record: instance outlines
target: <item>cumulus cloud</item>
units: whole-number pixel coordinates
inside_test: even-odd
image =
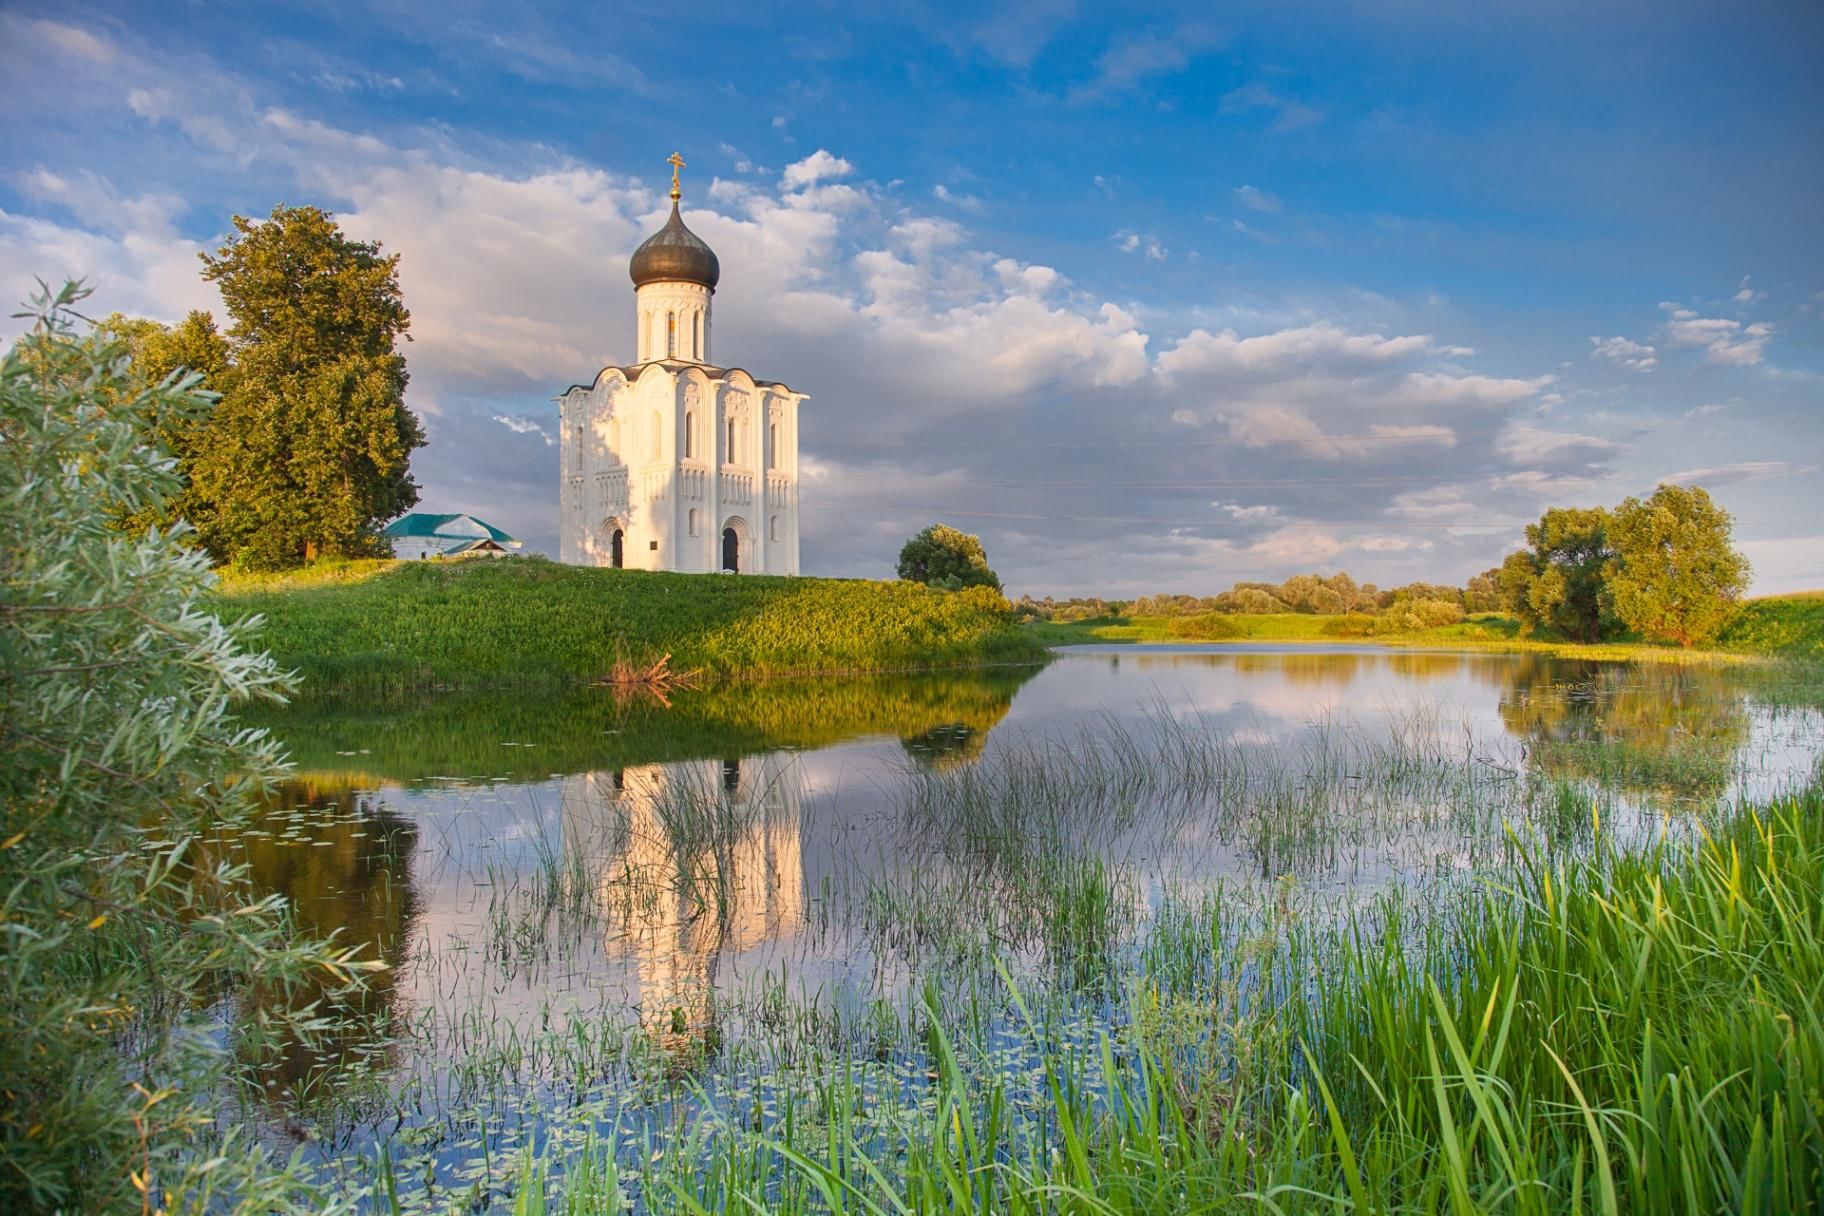
[[[1142,254],[1147,260],[1164,261],[1168,252],[1155,236],[1124,229],[1115,233],[1112,238],[1121,252],[1132,254]]]
[[[1359,318],[1405,316],[1397,304],[1354,291],[1286,306],[1281,314],[1209,311],[1226,322],[1186,326],[1147,300],[1108,299],[1055,266],[992,247],[954,190],[907,191],[866,177],[869,166],[823,147],[774,174],[725,149],[740,176],[690,192],[685,220],[720,253],[724,275],[716,297],[715,359],[804,388],[805,558],[814,573],[885,575],[903,537],[946,515],[982,534],[1015,590],[1082,591],[1088,568],[1103,593],[1224,587],[1239,577],[1277,577],[1346,555],[1352,571],[1387,582],[1426,552],[1438,528],[1489,497],[1603,474],[1620,445],[1529,424],[1551,379],[1480,374],[1469,347],[1411,326]],[[333,206],[348,232],[397,252],[413,323],[411,404],[425,416],[432,443],[414,459],[428,509],[473,510],[548,551],[556,532],[553,394],[631,353],[632,317],[627,255],[666,215],[663,169],[646,178],[454,132],[375,133],[273,105],[257,85],[180,65],[122,62],[76,84],[116,103],[160,153],[207,165],[247,193]],[[189,307],[220,307],[194,260],[207,224],[163,192],[126,190],[100,156],[89,164],[51,165],[17,188],[34,214],[0,214],[0,266],[45,274],[85,270],[98,278],[101,306],[173,320]],[[1117,236],[1141,260],[1159,240],[1136,230]]]
[[[1655,347],[1619,336],[1606,338],[1592,336],[1590,340],[1593,348],[1590,357],[1607,359],[1631,369],[1645,371],[1653,369],[1657,363]]]
[[[1774,326],[1767,322],[1744,323],[1732,318],[1703,317],[1694,310],[1667,301],[1660,306],[1669,315],[1665,328],[1668,341],[1674,346],[1704,349],[1705,362],[1725,366],[1748,366],[1761,363],[1764,348],[1774,332]]]
[[[847,160],[820,148],[809,156],[786,166],[780,183],[785,190],[796,190],[822,181],[846,178],[854,173],[854,166]]]

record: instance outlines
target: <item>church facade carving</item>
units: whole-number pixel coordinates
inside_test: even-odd
[[[560,561],[571,564],[689,572],[799,574],[799,511],[798,408],[807,395],[711,361],[712,301],[720,269],[714,252],[684,226],[679,209],[678,158],[673,154],[673,210],[667,224],[637,249],[629,266],[635,287],[634,362],[603,367],[589,384],[572,386],[560,398]]]

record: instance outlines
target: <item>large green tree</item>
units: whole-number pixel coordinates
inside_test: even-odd
[[[903,547],[899,556],[897,572],[901,579],[952,589],[970,586],[986,586],[1000,591],[1001,582],[988,564],[980,538],[942,524],[934,524],[909,539]]]
[[[378,245],[345,237],[331,214],[314,207],[279,207],[263,222],[234,217],[235,232],[214,255],[204,254],[205,277],[217,283],[231,322],[227,339],[232,363],[192,478],[192,493],[211,509],[199,524],[213,552],[253,568],[283,568],[329,554],[359,555],[379,551],[379,527],[417,503],[418,491],[409,471],[409,454],[424,443],[423,429],[404,401],[408,370],[396,345],[408,336],[410,318],[397,280],[398,255],[383,255]]]
[[[1525,530],[1529,547],[1509,555],[1496,576],[1503,598],[1531,629],[1552,629],[1575,641],[1595,642],[1611,619],[1605,581],[1612,552],[1608,538],[1609,512],[1601,508],[1553,508]]]
[[[1749,562],[1732,546],[1732,519],[1701,487],[1662,484],[1645,501],[1630,496],[1614,511],[1607,532],[1614,551],[1607,579],[1616,614],[1626,626],[1644,635],[1686,646],[1713,640],[1727,622],[1748,582]]]

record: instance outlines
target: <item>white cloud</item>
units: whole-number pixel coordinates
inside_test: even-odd
[[[795,190],[824,181],[844,178],[853,174],[854,166],[848,161],[821,148],[808,156],[787,166],[782,174],[781,187],[787,190]]]
[[[1283,209],[1283,201],[1277,196],[1248,184],[1235,189],[1233,193],[1240,204],[1252,210],[1267,214],[1277,214]]]
[[[1314,124],[1323,118],[1324,111],[1313,106],[1282,96],[1262,82],[1254,82],[1234,90],[1224,96],[1219,105],[1219,113],[1226,115],[1238,115],[1264,110],[1276,115],[1272,130],[1287,131]]]
[[[944,184],[940,183],[933,187],[933,196],[940,201],[972,214],[981,214],[985,209],[983,201],[980,197],[963,194],[949,189]]]
[[[1430,335],[1384,336],[1378,333],[1354,333],[1326,321],[1244,338],[1230,328],[1214,334],[1201,328],[1192,330],[1171,349],[1159,355],[1160,370],[1169,376],[1194,376],[1230,371],[1254,371],[1310,364],[1338,365],[1383,363],[1426,353],[1433,347]]]
[[[538,420],[523,416],[495,414],[491,419],[516,434],[540,436],[547,447],[554,446],[554,440],[552,436]]]
[[[1694,468],[1668,474],[1661,478],[1661,482],[1679,484],[1700,484],[1707,487],[1744,481],[1786,476],[1814,471],[1813,467],[1788,461],[1741,461],[1722,465]]]
[[[1704,349],[1706,363],[1728,366],[1750,366],[1761,362],[1764,348],[1774,332],[1773,324],[1766,322],[1744,323],[1731,318],[1703,317],[1691,310],[1671,303],[1662,303],[1661,307],[1669,316],[1666,326],[1667,339],[1674,346]]]
[[[1126,90],[1151,77],[1175,72],[1187,65],[1192,58],[1219,42],[1216,32],[1206,27],[1187,24],[1167,35],[1144,33],[1120,38],[1109,46],[1097,61],[1097,74],[1093,80],[1072,92],[1072,99],[1082,101]]]
[[[1630,369],[1645,371],[1653,369],[1657,363],[1656,352],[1653,346],[1639,343],[1624,337],[1617,336],[1609,338],[1591,337],[1592,348],[1591,357],[1606,358]]]
[[[1622,444],[1593,435],[1548,430],[1525,424],[1513,424],[1504,429],[1495,442],[1497,451],[1514,465],[1537,465],[1567,462],[1580,465],[1586,465],[1607,460],[1622,452]]]
[[[1306,525],[1289,525],[1275,530],[1249,548],[1250,552],[1275,561],[1293,565],[1325,561],[1343,552],[1345,547],[1335,534],[1325,529]]]
[[[1148,234],[1143,234],[1130,230],[1121,230],[1111,236],[1120,252],[1143,254],[1147,260],[1162,261],[1167,257],[1167,251],[1155,236]]]

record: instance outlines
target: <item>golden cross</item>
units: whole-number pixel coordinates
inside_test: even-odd
[[[673,174],[672,187],[670,196],[674,202],[681,198],[681,190],[679,176],[679,170],[685,166],[685,161],[675,150],[666,160],[673,168]]]

